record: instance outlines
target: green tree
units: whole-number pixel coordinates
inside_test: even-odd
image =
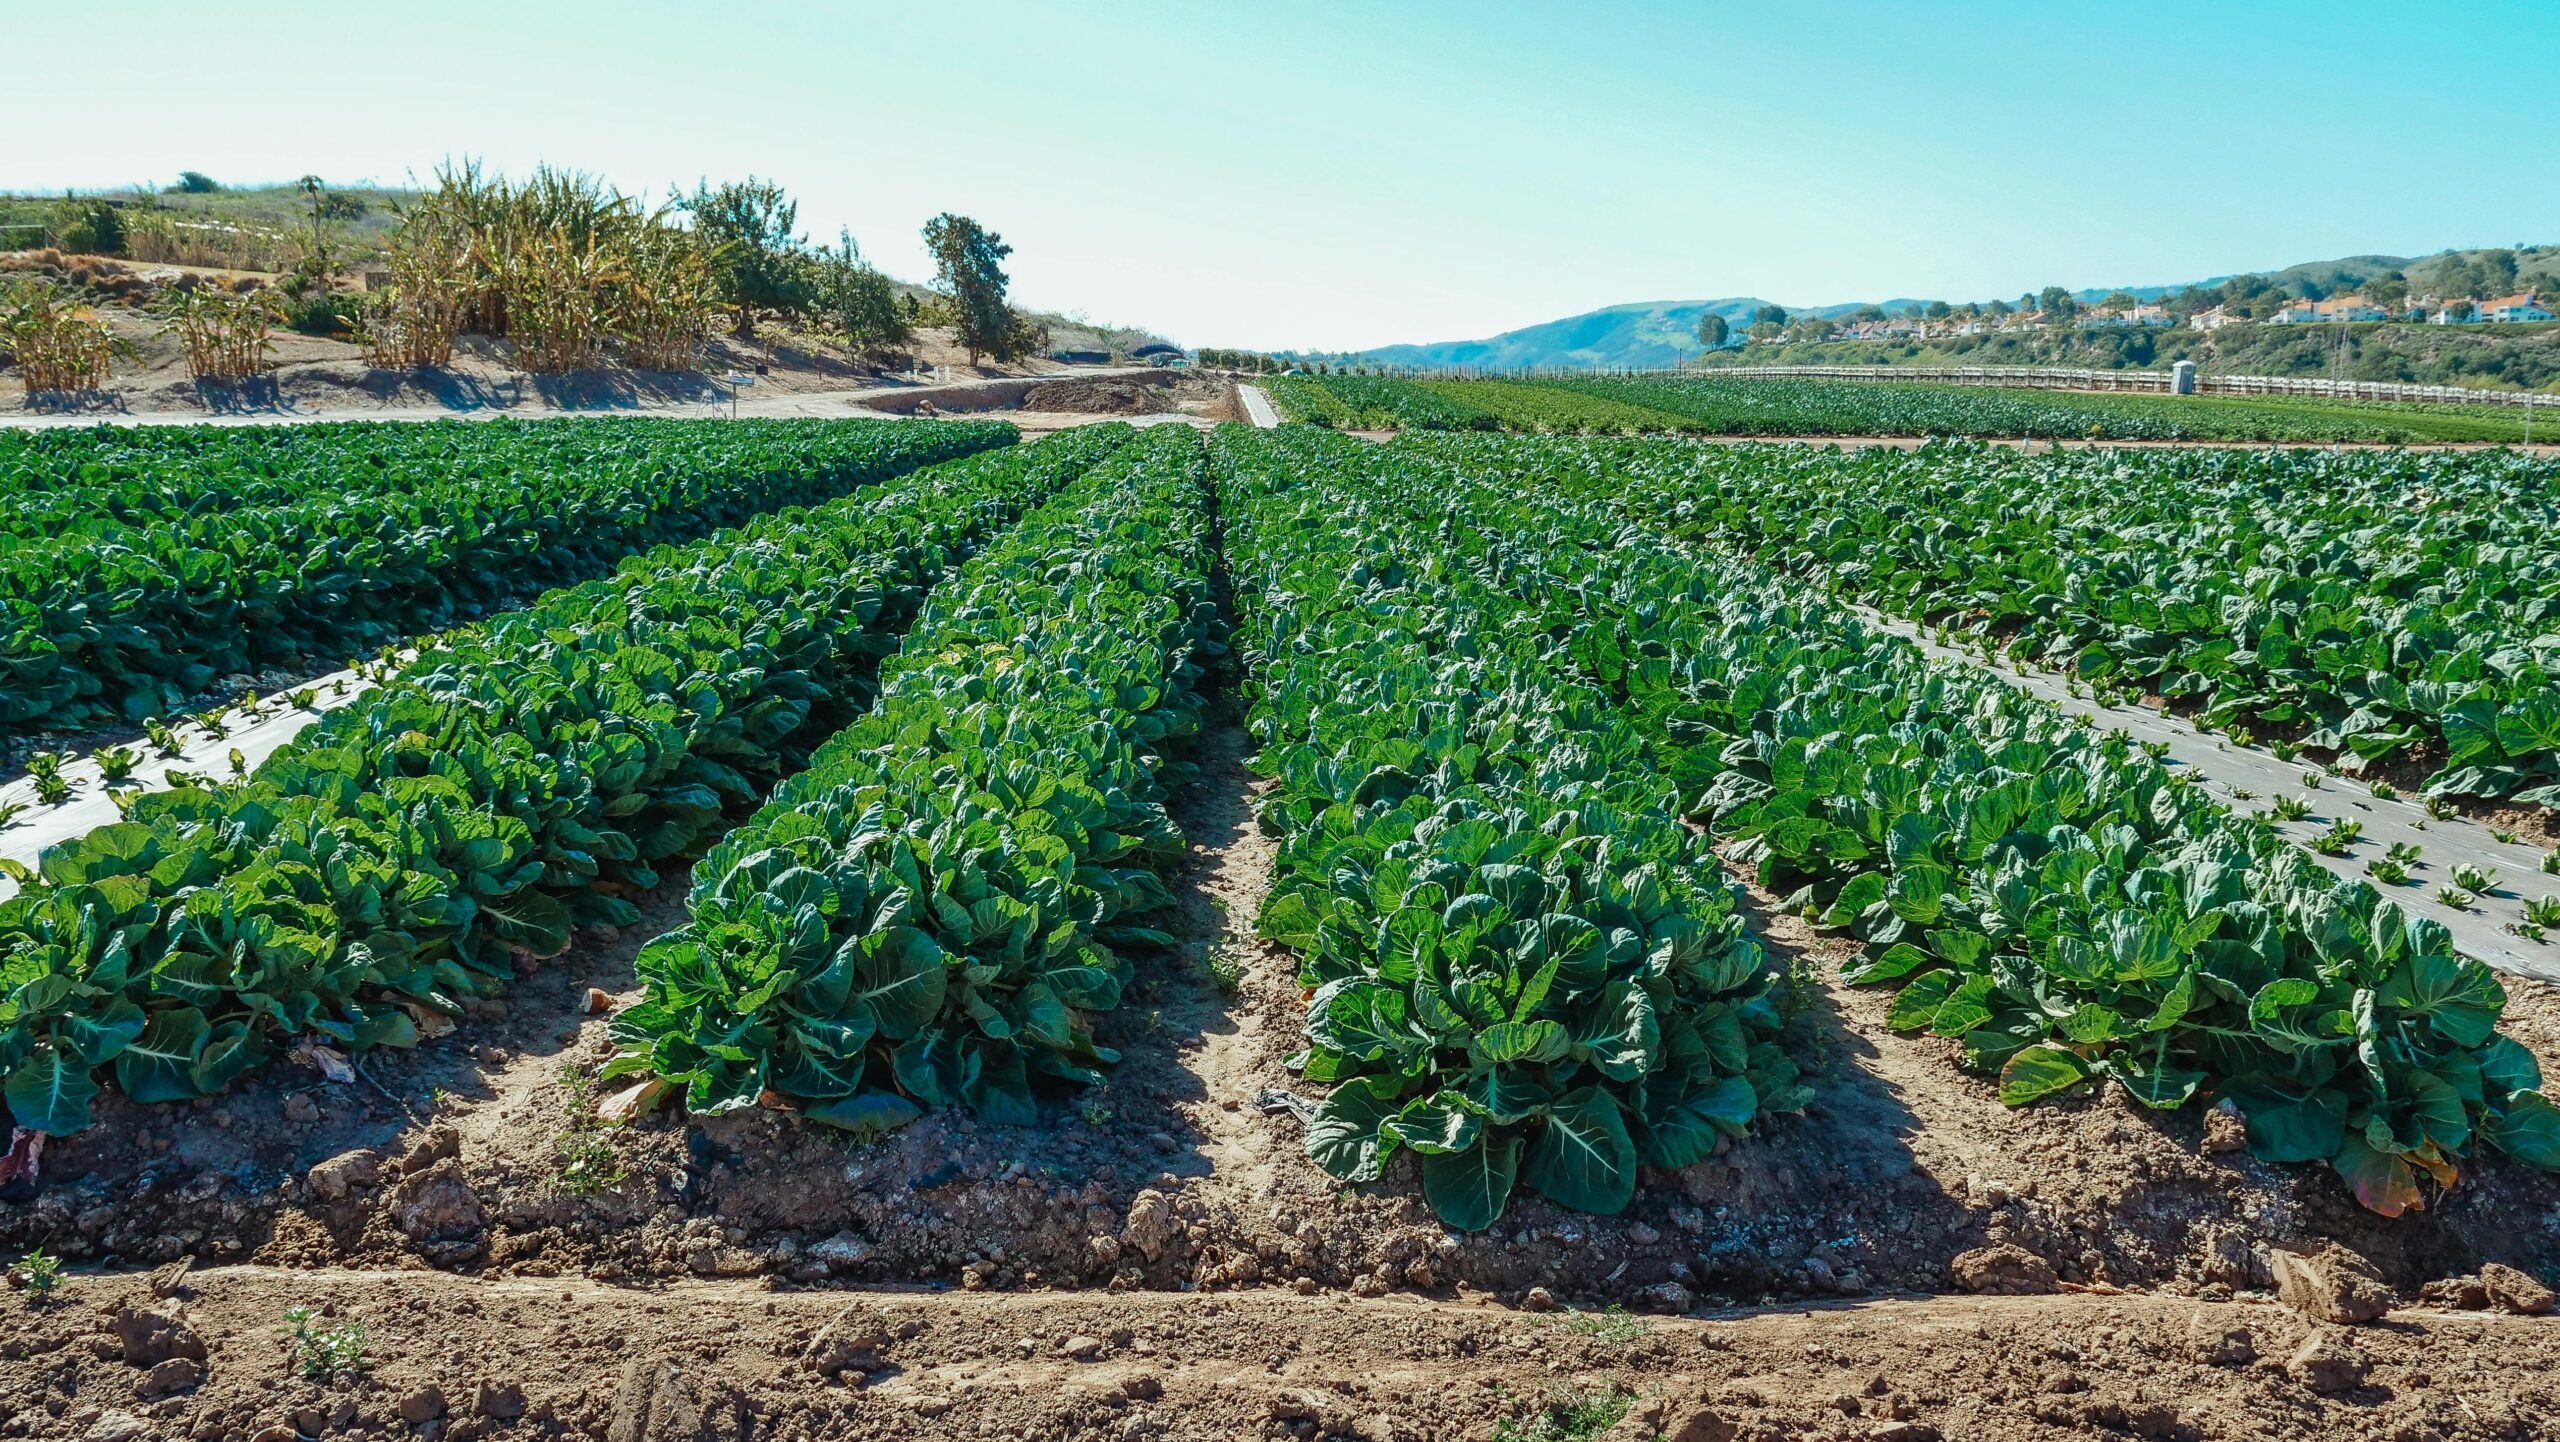
[[[2076,313],[2077,304],[2069,291],[2061,286],[2047,286],[2036,295],[2036,308],[2050,318],[2066,318]]]
[[[1783,327],[1788,323],[1789,315],[1783,307],[1773,304],[1764,304],[1753,312],[1751,320],[1754,327],[1765,324],[1779,327]]]
[[[956,343],[968,352],[973,367],[982,353],[1003,362],[1015,357],[1015,318],[1005,302],[1009,279],[1000,265],[1013,251],[998,235],[969,218],[946,212],[936,216],[924,226],[923,237],[938,266],[934,287],[950,301]]]
[[[1006,338],[1010,357],[1037,355],[1046,351],[1051,343],[1051,331],[1047,325],[1025,312],[1008,308]]]
[[[724,303],[733,309],[735,335],[752,340],[756,308],[802,313],[810,306],[809,270],[802,260],[803,241],[796,235],[796,204],[778,184],[750,176],[743,182],[726,182],[714,189],[705,182],[679,204],[691,216],[695,230],[711,251],[714,278]]]
[[[1926,318],[1934,320],[1948,319],[1954,313],[1954,309],[1946,302],[1940,300],[1931,302],[1925,307],[1924,314]]]
[[[2119,313],[2131,310],[2141,303],[2128,291],[2118,290],[2108,294],[2097,304],[2100,310]]]
[[[817,248],[809,257],[810,312],[844,345],[857,352],[885,350],[906,343],[912,334],[909,317],[891,280],[864,261],[848,231],[841,231],[838,248]]]
[[[1730,336],[1730,326],[1723,316],[1710,310],[1700,317],[1696,334],[1702,346],[1710,350],[1722,348],[1727,344]]]
[[[200,171],[187,170],[180,173],[177,183],[170,189],[175,192],[190,194],[206,194],[218,192],[222,187],[214,180]]]

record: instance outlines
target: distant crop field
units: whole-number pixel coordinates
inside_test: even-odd
[[[1985,389],[1944,384],[1780,379],[1658,379],[1412,380],[1374,376],[1279,377],[1271,391],[1289,418],[1346,429],[1510,430],[1568,434],[1678,433],[1771,436],[1933,436],[2168,441],[2405,443],[2520,442],[2529,438],[2524,414],[2445,404],[2360,402],[2309,397],[2205,397]],[[2536,419],[2535,434],[2560,437],[2560,419]]]

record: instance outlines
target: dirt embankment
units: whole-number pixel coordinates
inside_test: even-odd
[[[727,407],[731,373],[755,376],[746,401],[846,392],[889,383],[1072,374],[1072,368],[1041,358],[1010,364],[976,363],[945,329],[927,328],[895,355],[856,356],[770,320],[745,338],[723,332],[707,338],[695,369],[648,372],[611,363],[555,376],[522,370],[509,340],[481,335],[461,336],[451,365],[431,370],[384,370],[371,366],[352,340],[305,335],[280,328],[272,332],[272,371],[242,382],[200,382],[189,376],[180,344],[149,310],[167,289],[208,286],[247,290],[273,282],[272,276],[33,252],[0,253],[0,272],[26,271],[81,285],[134,354],[115,363],[106,388],[90,395],[29,397],[15,368],[0,372],[0,415],[337,417],[442,411],[471,415]]]
[[[1167,398],[1156,388],[1140,383],[1111,380],[1071,380],[1045,382],[1026,389],[1020,403],[1024,410],[1118,416],[1153,414],[1164,408]]]
[[[0,1255],[39,1245],[73,1265],[64,1303],[26,1312],[0,1297],[0,1399],[0,1436],[252,1439],[271,1426],[470,1440],[517,1430],[611,1438],[984,1436],[1481,1438],[1538,1414],[1550,1391],[1710,1410],[1742,1436],[2007,1438],[2082,1435],[2524,1437],[2550,1413],[2555,1324],[2405,1310],[2431,1281],[2560,1268],[2560,1180],[2486,1157],[2428,1212],[2390,1222],[2361,1212],[2326,1171],[2257,1165],[2210,1114],[2155,1115],[2114,1096],[2008,1112],[1945,1042],[1892,1035],[1881,995],[1840,986],[1834,948],[1784,916],[1755,917],[1790,972],[1797,1045],[1823,1081],[1819,1101],[1693,1168],[1647,1176],[1628,1215],[1595,1219],[1522,1197],[1493,1229],[1463,1236],[1435,1224],[1407,1172],[1347,1189],[1312,1165],[1280,1092],[1313,1090],[1286,1070],[1304,1010],[1290,957],[1250,935],[1272,861],[1232,717],[1203,737],[1177,811],[1191,840],[1167,952],[1144,957],[1136,993],[1099,1030],[1126,1058],[1102,1089],[1052,1101],[1038,1127],[998,1127],[946,1112],[867,1145],[769,1110],[695,1121],[667,1111],[615,1132],[591,1121],[607,1008],[634,1000],[633,952],[682,916],[674,885],[624,934],[590,933],[448,1039],[368,1059],[351,1087],[279,1064],[227,1095],[173,1108],[102,1102],[99,1125],[48,1149],[43,1189],[0,1208]],[[113,1335],[109,1308],[144,1301],[145,1270],[192,1259],[202,1270],[172,1302],[204,1347],[200,1376]],[[293,1380],[274,1332],[294,1304],[365,1327],[373,1370],[322,1386]],[[2515,982],[2509,1028],[2549,1064],[2560,1060],[2560,1009],[2550,988]],[[2353,1329],[2317,1319],[2321,1298],[2405,1308]],[[2309,1258],[2329,1289],[2290,1309],[2268,1296]],[[1639,1320],[1753,1307],[1721,1322]],[[2475,1306],[2487,1295],[2457,1286],[2430,1295]]]

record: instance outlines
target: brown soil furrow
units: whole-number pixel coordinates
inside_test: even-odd
[[[1561,1397],[1659,1409],[1659,1425],[1736,1438],[1963,1438],[1973,1442],[2122,1435],[2207,1439],[2328,1435],[2461,1439],[2535,1436],[2560,1400],[2560,1332],[2536,1319],[2412,1310],[2365,1328],[2324,1327],[2271,1304],[2155,1296],[1897,1297],[1688,1320],[1521,1313],[1462,1302],[1136,1293],[772,1292],[747,1282],[686,1282],[638,1293],[582,1281],[491,1281],[438,1274],[226,1267],[195,1271],[156,1298],[146,1276],[77,1279],[43,1308],[0,1303],[0,1432],[30,1439],[358,1435],[450,1439],[543,1435],[625,1439],[904,1439],[922,1437],[1213,1439],[1292,1436],[1440,1442],[1532,1435],[1537,1416]],[[291,1307],[312,1308],[321,1330],[361,1326],[363,1366],[321,1381],[297,1376],[276,1333]],[[124,1306],[176,1320],[162,1344],[201,1361],[155,1371],[108,1326]]]

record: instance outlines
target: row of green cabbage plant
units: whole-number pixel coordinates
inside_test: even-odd
[[[1507,453],[1505,466],[1593,498],[1637,492],[1630,515],[1829,585],[1898,616],[1946,626],[2107,688],[2135,688],[2197,711],[2207,723],[2340,756],[2351,766],[2422,764],[2430,794],[2560,802],[2560,548],[2549,539],[2560,521],[2559,466],[2517,455],[2231,452],[2077,453],[2040,457],[1965,445],[1860,453],[1595,442]]]
[[[170,1101],[220,1089],[285,1038],[349,1047],[404,1044],[449,1027],[464,998],[495,992],[534,959],[561,951],[577,924],[628,924],[665,865],[694,856],[869,700],[879,656],[893,647],[927,588],[1020,514],[1128,440],[1127,428],[1111,428],[958,461],[815,509],[782,513],[685,548],[662,548],[484,627],[446,635],[384,685],[318,721],[238,784],[192,784],[138,799],[124,821],[47,851],[28,889],[0,906],[0,1089],[20,1125],[55,1134],[83,1127],[104,1076],[137,1101]]]
[[[1565,1207],[1612,1214],[1630,1203],[1641,1166],[1684,1167],[1809,1096],[1776,1039],[1783,1026],[1765,950],[1748,932],[1702,838],[1682,824],[1678,790],[1604,693],[1564,674],[1532,608],[1469,565],[1455,531],[1332,477],[1346,441],[1294,426],[1278,431],[1221,430],[1213,448],[1228,524],[1258,770],[1273,780],[1259,822],[1281,842],[1260,929],[1301,954],[1310,1045],[1294,1064],[1330,1089],[1308,1127],[1309,1156],[1345,1181],[1377,1179],[1400,1152],[1416,1156],[1425,1200],[1452,1227],[1480,1229],[1500,1218],[1519,1182]]]
[[[859,1131],[902,1125],[928,1106],[963,1105],[996,1122],[1035,1120],[1034,1085],[1094,1083],[1115,1053],[1095,1041],[1086,1016],[1115,1008],[1132,975],[1121,948],[1171,941],[1135,921],[1170,900],[1161,874],[1180,860],[1184,844],[1162,801],[1184,767],[1177,749],[1200,726],[1202,666],[1217,649],[1210,500],[1200,439],[1188,426],[1157,427],[1037,512],[936,592],[884,678],[880,704],[837,738],[696,868],[691,921],[640,953],[646,995],[613,1022],[624,1051],[608,1070],[675,1083],[693,1111],[721,1112],[777,1093],[819,1120]]]
[[[341,663],[394,641],[480,617],[547,589],[606,573],[622,558],[659,544],[688,541],[785,506],[817,503],[921,466],[1015,440],[1011,426],[981,422],[926,425],[872,421],[717,421],[638,418],[424,425],[382,422],[283,428],[195,427],[143,433],[106,427],[15,447],[18,495],[0,494],[0,733],[130,723],[174,711],[227,676]]]
[[[2478,1140],[2539,1167],[2560,1167],[2560,1127],[2531,1052],[2497,1030],[2506,994],[2487,967],[2457,955],[2445,930],[2323,870],[2260,823],[2234,817],[2145,755],[1967,667],[1930,662],[1911,644],[1865,626],[1843,607],[1751,564],[1685,551],[1629,525],[1615,506],[1523,492],[1513,442],[1436,438],[1376,453],[1336,443],[1322,461],[1341,485],[1400,499],[1411,519],[1440,518],[1522,595],[1539,596],[1577,671],[1610,690],[1651,735],[1699,814],[1770,892],[1868,943],[1850,981],[1898,986],[1891,1024],[1959,1039],[1969,1064],[1999,1074],[2003,1099],[2021,1105],[2092,1083],[2119,1085],[2144,1104],[2170,1110],[2207,1097],[2236,1106],[2261,1159],[2331,1162],[2366,1205],[2391,1215],[2423,1203],[2422,1180],[2450,1184]],[[1616,493],[1640,512],[1642,491],[1629,476]]]

